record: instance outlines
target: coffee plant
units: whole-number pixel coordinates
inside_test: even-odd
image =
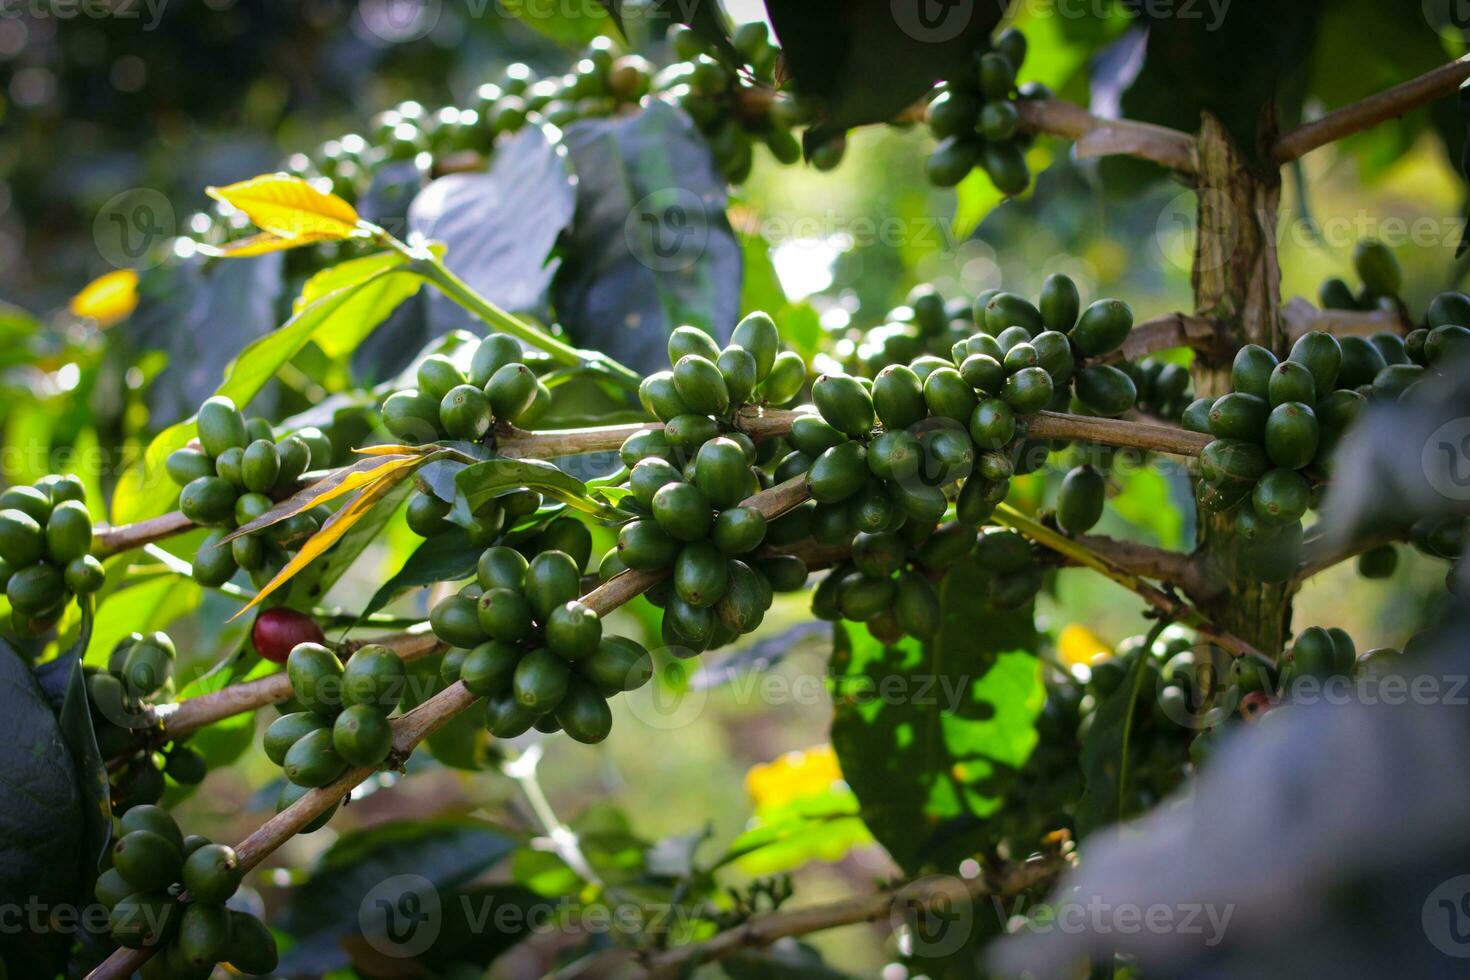
[[[1470,294],[1419,287],[1432,275],[1371,234],[1353,242],[1350,277],[1323,281],[1316,302],[1282,300],[1281,181],[1310,152],[1384,128],[1407,155],[1418,111],[1470,79],[1470,61],[1393,63],[1411,81],[1355,103],[1294,69],[1343,13],[1242,0],[1214,28],[1128,8],[1068,25],[980,4],[953,33],[904,15],[766,0],[767,20],[730,27],[717,3],[678,11],[613,3],[577,14],[508,10],[577,52],[550,74],[509,59],[456,105],[401,101],[267,173],[219,186],[144,276],[115,272],[81,291],[58,320],[67,346],[13,354],[34,375],[15,412],[49,385],[130,391],[112,421],[140,445],[118,472],[29,473],[0,492],[0,582],[9,733],[0,913],[23,896],[46,913],[0,935],[0,976],[834,976],[858,975],[816,933],[864,922],[885,926],[884,976],[1447,976],[1465,944],[1435,916],[1464,907],[1465,722],[1450,692],[1465,659]],[[886,176],[953,191],[960,214],[1050,204],[1047,170],[1107,156],[1095,180],[1135,194],[1169,176],[1191,187],[1190,313],[1125,282],[1104,297],[1079,262],[980,289],[964,276],[907,282],[873,314],[833,294],[799,301],[767,282],[748,213],[770,187],[863,167],[880,125],[923,151],[879,162]],[[751,673],[776,683],[785,657],[820,647],[830,743],[749,770],[755,815],[720,855],[682,801],[659,801],[691,833],[646,841],[610,805],[559,817],[537,773],[629,747],[661,760],[691,748],[666,711]],[[1307,581],[1347,563],[1375,584],[1430,570],[1415,612],[1385,614],[1395,645],[1370,648],[1308,601]],[[1182,926],[1125,929],[1121,909],[1183,914],[1227,915],[1209,942]],[[846,868],[853,895],[814,899],[800,870],[815,861]],[[241,308],[270,321],[258,334],[178,336]],[[186,832],[181,817],[229,823],[234,845]],[[1074,104],[1092,72],[1113,117]],[[168,357],[131,358],[128,342],[162,336]],[[1112,644],[1120,609],[1143,625]],[[59,909],[100,910],[68,928]],[[876,844],[861,870],[837,862]]]

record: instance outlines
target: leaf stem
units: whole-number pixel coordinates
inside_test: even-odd
[[[502,309],[484,297],[450,270],[438,255],[427,249],[410,249],[404,246],[412,257],[414,271],[427,281],[435,285],[449,298],[493,328],[544,351],[556,362],[567,367],[589,368],[614,381],[627,390],[636,392],[642,378],[636,372],[604,354],[579,350]]]
[[[1245,641],[1217,627],[1189,604],[1143,580],[1140,576],[1123,570],[1094,552],[1081,542],[1045,525],[1008,504],[1002,503],[995,509],[994,520],[1069,558],[1077,563],[1100,573],[1138,595],[1165,616],[1173,618],[1195,629],[1197,633],[1236,656],[1260,655],[1260,651]]]

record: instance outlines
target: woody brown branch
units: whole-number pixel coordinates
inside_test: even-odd
[[[1453,93],[1470,75],[1470,56],[1466,56],[1359,102],[1338,109],[1317,120],[1303,125],[1281,136],[1272,147],[1271,160],[1280,167],[1316,149],[1410,112]]]

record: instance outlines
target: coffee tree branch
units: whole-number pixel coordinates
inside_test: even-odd
[[[800,936],[851,924],[884,920],[905,921],[919,913],[945,911],[957,904],[968,904],[987,896],[1008,897],[1048,886],[1066,866],[1062,858],[1050,855],[1005,866],[995,873],[966,880],[949,876],[935,876],[872,894],[854,896],[815,906],[755,914],[740,924],[701,942],[677,947],[647,959],[650,980],[659,980],[687,976],[697,965],[722,959],[744,949],[765,947],[782,938]]]
[[[1281,136],[1272,147],[1271,160],[1278,165],[1284,165],[1318,148],[1407,113],[1454,92],[1470,75],[1470,56],[1465,56],[1408,81],[1358,102],[1338,109],[1317,120],[1303,125]]]

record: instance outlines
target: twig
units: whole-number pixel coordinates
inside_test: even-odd
[[[1194,139],[1189,134],[1160,126],[1123,119],[1111,120],[1100,117],[1073,103],[1054,99],[1032,100],[1021,99],[1017,103],[1022,129],[1075,140],[1077,157],[1084,159],[1114,155],[1125,155],[1153,161],[1175,171],[1193,174],[1198,166]]]
[[[1031,418],[1031,433],[1038,438],[1071,438],[1117,446],[1196,456],[1210,439],[1170,426],[1153,425],[1114,419],[1101,419],[1041,411]],[[541,459],[618,449],[629,435],[642,430],[662,428],[658,422],[535,432],[506,427],[499,432],[493,447],[503,455],[526,459]],[[99,529],[94,538],[94,553],[103,558],[152,543],[196,527],[176,511],[147,521]],[[736,413],[733,426],[758,441],[784,436],[801,412],[749,406]],[[332,471],[322,476],[331,479]]]
[[[1283,165],[1323,146],[1407,113],[1451,93],[1470,76],[1470,56],[1466,56],[1404,83],[1332,112],[1319,119],[1301,126],[1281,136],[1272,147],[1271,160],[1277,165]]]
[[[1195,595],[1207,591],[1211,586],[1202,572],[1200,563],[1190,554],[1099,535],[1080,535],[1073,538],[1081,545],[1120,569],[1133,575],[1176,584],[1188,594]]]
[[[167,741],[184,737],[204,727],[229,717],[287,700],[291,695],[291,685],[283,670],[254,680],[228,686],[217,691],[175,703],[156,706],[151,713],[160,724],[159,741]],[[351,642],[345,646],[350,650],[369,643],[384,645],[394,649],[405,662],[412,662],[430,655],[443,647],[426,625],[403,633]]]
[[[1308,332],[1323,331],[1339,336],[1365,336],[1384,331],[1401,335],[1407,333],[1413,326],[1400,312],[1388,310],[1356,311],[1334,310],[1320,310],[1304,298],[1296,297],[1285,304],[1282,314],[1288,341],[1292,342]]]
[[[147,520],[114,527],[99,527],[94,534],[93,554],[101,559],[165,539],[191,529],[195,526],[180,513],[176,511]]]
[[[920,912],[947,910],[956,904],[966,905],[986,896],[1006,897],[1047,885],[1066,867],[1063,858],[1047,856],[1003,867],[998,873],[966,880],[950,876],[933,876],[892,889],[808,907],[755,914],[738,925],[702,941],[674,948],[651,957],[646,963],[651,980],[687,976],[697,965],[718,960],[747,948],[764,947],[782,938],[799,936],[851,924],[889,919],[903,921]]]
[[[1077,540],[1042,524],[1008,504],[1001,503],[996,509],[993,519],[998,523],[1012,528],[1044,546],[1064,555],[1077,563],[1100,573],[1139,596],[1160,612],[1193,628],[1201,636],[1236,656],[1259,655],[1259,651],[1247,642],[1217,627],[1191,606],[1174,596],[1146,582],[1138,575],[1125,571],[1094,552]]]
[[[1135,360],[1156,352],[1177,348],[1208,349],[1220,343],[1217,322],[1209,318],[1176,312],[1136,323],[1120,349],[1097,359],[1101,363],[1111,363],[1124,360]]]
[[[1176,427],[1116,419],[1097,418],[1045,411],[1028,416],[1028,437],[1040,439],[1068,439],[1189,456],[1198,456],[1212,440],[1210,436]]]
[[[377,766],[354,768],[327,786],[312,790],[271,818],[236,846],[241,872],[250,870],[314,819],[332,808],[356,786],[377,772]],[[480,699],[458,681],[392,722],[394,737],[390,760],[403,761],[421,742]],[[603,615],[637,595],[668,573],[664,571],[626,571],[582,597],[583,602]],[[775,518],[806,499],[804,477],[797,477],[748,498],[743,504],[757,509],[768,518]],[[154,949],[135,950],[118,949],[88,975],[88,980],[124,980],[153,955]]]
[[[1333,541],[1332,548],[1326,546],[1327,539],[1319,536],[1307,539],[1303,545],[1304,559],[1294,579],[1298,584],[1339,564],[1379,547],[1401,541],[1406,537],[1403,528],[1390,528],[1345,541]]]

